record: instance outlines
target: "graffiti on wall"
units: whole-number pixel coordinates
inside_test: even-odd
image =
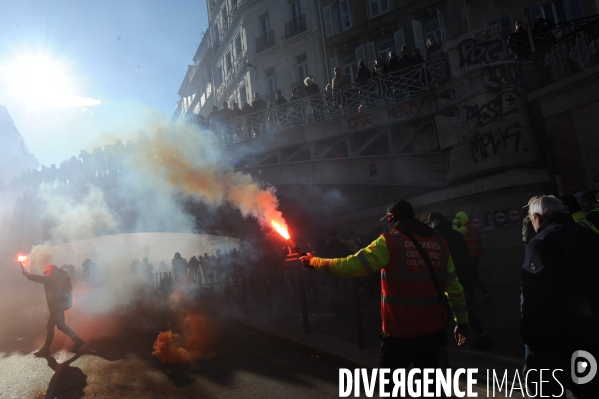
[[[481,128],[489,124],[507,116],[518,112],[517,106],[521,98],[519,93],[514,91],[506,91],[499,94],[490,100],[479,104],[463,105],[463,107],[466,111],[466,122],[477,120],[474,129]]]
[[[460,67],[479,64],[487,64],[502,61],[506,58],[506,54],[504,50],[503,43],[499,38],[486,41],[471,39],[466,39],[460,42],[458,48],[460,59]]]
[[[501,65],[488,66],[483,69],[483,82],[485,86],[495,92],[500,92],[506,87],[519,86],[525,89],[527,88],[526,82],[523,76],[520,65],[516,63],[506,63]]]
[[[425,98],[421,98],[421,99],[410,101],[403,103],[398,104],[388,109],[388,116],[389,120],[396,120],[416,118],[420,115],[424,105],[427,100]]]
[[[500,150],[507,152],[513,152],[517,153],[521,150],[524,152],[528,152],[528,148],[524,147],[521,141],[521,132],[513,130],[521,127],[519,123],[515,123],[510,126],[503,129],[497,127],[496,132],[492,131],[478,136],[471,141],[472,159],[474,163],[487,159],[491,156],[496,156]]]
[[[356,130],[368,127],[376,127],[377,125],[375,122],[377,118],[378,114],[369,113],[371,114],[362,114],[351,117],[347,119],[347,125],[349,130]]]

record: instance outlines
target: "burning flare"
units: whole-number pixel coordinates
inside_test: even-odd
[[[283,237],[287,240],[291,239],[290,238],[290,235],[288,231],[284,227],[273,220],[271,222],[273,228]]]
[[[22,262],[26,262],[28,260],[28,256],[24,255],[19,255],[18,257],[18,261],[22,263]]]

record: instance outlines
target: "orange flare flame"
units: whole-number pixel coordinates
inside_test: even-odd
[[[18,255],[18,260],[19,262],[23,262],[27,261],[28,257],[29,256],[24,255],[20,255],[19,257]]]
[[[289,240],[290,238],[290,236],[288,232],[284,227],[272,220],[271,223],[274,229],[282,236],[286,239]]]

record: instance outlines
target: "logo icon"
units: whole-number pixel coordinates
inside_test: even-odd
[[[585,384],[589,382],[596,376],[598,367],[596,359],[590,353],[583,350],[578,350],[573,353],[571,359],[571,375],[573,382],[580,385]]]

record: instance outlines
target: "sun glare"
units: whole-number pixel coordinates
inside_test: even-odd
[[[45,54],[24,54],[15,57],[0,69],[4,82],[12,97],[18,99],[25,104],[37,108],[53,108],[84,107],[101,104],[99,100],[79,97],[74,94],[75,90],[71,73],[66,63]]]

